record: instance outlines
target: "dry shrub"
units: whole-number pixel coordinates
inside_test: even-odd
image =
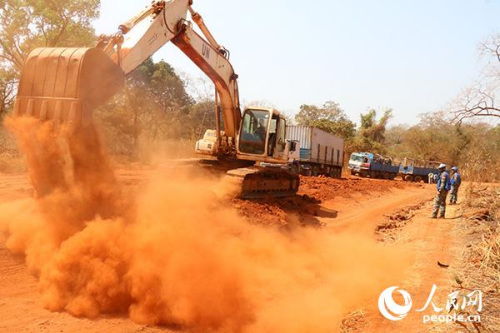
[[[465,248],[464,257],[464,265],[461,273],[464,278],[464,283],[471,290],[481,290],[483,294],[483,312],[481,316],[481,331],[488,332],[500,332],[500,231],[499,227],[500,189],[496,184],[484,184],[478,183],[468,189],[467,205],[462,208],[462,225],[468,236],[469,245]]]
[[[498,280],[500,283],[500,236],[497,232],[497,234],[493,234],[488,237],[484,238],[482,250],[483,254],[483,258],[481,262],[481,267],[485,269],[492,269],[498,276]]]
[[[0,173],[5,173],[26,172],[26,165],[25,160],[17,148],[15,141],[13,136],[2,127],[0,127]]]

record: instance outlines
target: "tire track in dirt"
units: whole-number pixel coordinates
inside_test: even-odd
[[[404,280],[397,286],[410,293],[412,300],[412,307],[408,316],[399,321],[391,321],[383,317],[379,312],[376,300],[366,307],[366,315],[361,326],[356,332],[455,332],[458,327],[452,324],[423,323],[423,315],[446,314],[445,310],[439,313],[434,312],[431,305],[422,312],[416,312],[415,309],[422,309],[428,298],[434,283],[438,287],[431,301],[441,309],[446,305],[446,296],[451,292],[458,289],[453,284],[453,267],[460,259],[460,239],[454,229],[454,221],[456,217],[456,206],[447,207],[446,219],[431,219],[432,201],[422,206],[422,208],[399,233],[396,242],[400,244],[407,244],[414,254],[413,262]],[[438,265],[437,261],[447,264],[451,268],[443,268]]]
[[[371,197],[364,195],[354,195],[353,198],[341,198],[325,202],[323,205],[325,208],[334,210],[338,212],[337,218],[326,223],[328,228],[333,232],[348,231],[361,231],[365,233],[372,233],[377,225],[383,221],[386,215],[396,210],[417,204],[428,198],[432,198],[432,192],[429,187],[425,186],[420,188],[400,189],[393,189],[386,193],[372,193]]]

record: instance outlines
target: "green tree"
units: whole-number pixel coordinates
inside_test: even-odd
[[[189,134],[188,138],[196,140],[201,138],[207,129],[215,129],[216,127],[215,111],[214,100],[203,100],[198,102],[191,107],[188,116],[188,121],[186,121],[187,129]],[[223,124],[221,124],[221,129],[223,129]]]
[[[23,0],[0,1],[0,58],[20,71],[28,53],[36,47],[81,46],[91,45],[95,40],[95,34],[91,22],[99,16],[100,0]]]
[[[387,148],[389,156],[399,157],[404,156],[409,156],[405,139],[405,133],[409,130],[410,126],[406,125],[398,125],[387,128],[385,134],[385,145]]]
[[[296,122],[300,125],[311,126],[319,128],[328,132],[342,137],[347,140],[349,140],[353,138],[355,134],[355,124],[350,120],[348,118],[344,111],[340,108],[339,104],[332,101],[326,101],[322,107],[320,107],[313,105],[302,105],[299,112],[295,117]]]
[[[375,142],[379,143],[383,143],[385,139],[385,135],[386,127],[388,122],[392,117],[392,109],[388,109],[384,110],[382,117],[377,121],[377,110],[371,109],[365,114],[361,114],[361,122],[360,131],[361,135]]]
[[[361,114],[360,117],[361,123],[358,137],[353,142],[349,149],[356,151],[368,151],[383,154],[387,153],[387,148],[385,145],[385,134],[388,121],[392,118],[392,109],[385,109],[381,118],[377,120],[377,110],[373,109],[369,109],[366,114]]]
[[[91,22],[99,16],[100,0],[10,0],[8,1],[0,1],[0,119],[12,106],[14,90],[19,77],[20,71],[29,52],[37,47],[78,46],[88,46],[93,44],[96,38]]]
[[[203,114],[214,116],[213,101],[211,105],[211,110],[209,114],[207,103],[196,105],[194,101],[186,91],[184,81],[177,75],[172,67],[164,61],[156,62],[148,59],[128,76],[125,90],[110,102],[96,111],[97,115],[105,126],[108,135],[111,139],[109,148],[112,153],[127,155],[137,159],[141,150],[149,152],[151,147],[169,139],[192,139],[198,136],[201,124],[204,120]],[[210,119],[206,119],[209,124]]]
[[[15,74],[12,70],[0,68],[0,122],[4,115],[11,109],[12,105],[15,95],[16,82],[15,78]]]

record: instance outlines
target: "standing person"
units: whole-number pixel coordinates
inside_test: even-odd
[[[451,180],[450,201],[450,205],[456,204],[457,203],[458,191],[461,184],[461,176],[459,172],[458,171],[458,167],[455,166],[451,168]]]
[[[446,165],[442,163],[438,166],[439,173],[437,183],[437,196],[435,197],[434,208],[431,218],[438,218],[438,210],[439,212],[439,218],[445,218],[446,202],[446,198],[451,186],[449,173],[445,171]]]

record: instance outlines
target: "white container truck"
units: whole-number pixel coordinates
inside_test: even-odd
[[[300,165],[300,173],[304,175],[313,175],[311,176],[326,175],[336,178],[340,178],[342,173],[343,160],[344,154],[344,139],[322,130],[314,127],[297,125],[288,125],[286,136],[287,140],[299,141],[300,147],[300,155],[298,161],[294,161]]]

